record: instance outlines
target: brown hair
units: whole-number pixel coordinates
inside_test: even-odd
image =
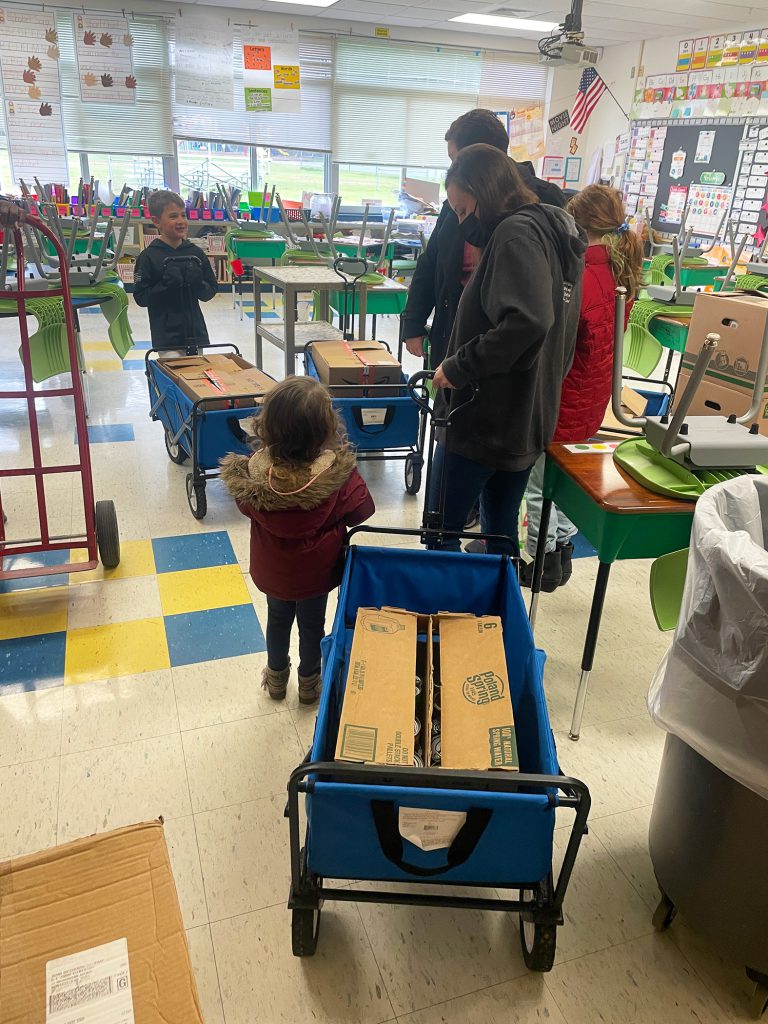
[[[643,283],[643,249],[641,237],[628,226],[621,193],[607,185],[588,185],[570,199],[567,208],[579,226],[593,236],[599,236],[602,244],[608,249],[611,267],[616,285],[626,288],[628,301],[636,297]]]
[[[150,217],[159,219],[162,215],[167,207],[173,205],[179,206],[185,209],[185,203],[180,195],[170,190],[157,190],[150,193],[147,202]]]
[[[264,446],[269,448],[273,463],[309,464],[313,462],[324,448],[338,446],[342,431],[340,423],[327,388],[314,378],[303,376],[293,376],[285,379],[267,394],[261,413],[255,420],[256,434]]]
[[[446,175],[446,187],[453,185],[473,196],[477,201],[476,217],[487,227],[493,227],[502,213],[511,212],[526,204],[539,203],[538,197],[525,185],[514,161],[491,145],[477,144],[461,149]]]
[[[445,135],[445,140],[454,142],[457,150],[461,150],[471,145],[478,144],[488,144],[506,154],[509,146],[509,135],[497,116],[492,110],[480,108],[470,110],[453,121]]]

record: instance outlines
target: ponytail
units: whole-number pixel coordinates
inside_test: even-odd
[[[608,249],[610,263],[616,285],[626,288],[628,300],[635,299],[643,283],[643,248],[641,238],[630,227],[626,219],[622,196],[617,190],[603,185],[589,185],[574,196],[568,204],[568,209],[579,226],[592,235],[600,236],[601,242]]]

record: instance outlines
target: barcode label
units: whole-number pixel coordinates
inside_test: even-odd
[[[123,938],[109,943],[48,961],[46,965],[46,1024],[135,1024],[133,1005],[127,940]]]
[[[83,1006],[85,1004],[112,994],[112,977],[105,977],[68,990],[52,993],[49,1000],[49,1014],[55,1014],[71,1008]]]
[[[376,728],[356,725],[345,724],[341,748],[341,757],[348,760],[361,761],[372,761],[375,757],[378,730]]]

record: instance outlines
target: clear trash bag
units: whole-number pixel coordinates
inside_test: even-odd
[[[768,477],[749,475],[713,487],[698,499],[693,523],[687,573],[680,615],[672,646],[653,678],[648,697],[648,708],[656,724],[671,732],[732,778],[768,800]]]

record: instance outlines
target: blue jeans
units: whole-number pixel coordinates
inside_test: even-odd
[[[446,530],[461,532],[475,503],[480,499],[481,509],[481,527],[483,532],[508,537],[509,541],[489,542],[488,553],[519,555],[519,548],[517,531],[519,510],[531,469],[514,472],[498,470],[449,451],[441,444],[435,450],[428,500],[429,511],[439,512],[442,476],[446,475],[445,504],[443,523]],[[460,540],[448,537],[440,546],[448,550],[460,550]]]

